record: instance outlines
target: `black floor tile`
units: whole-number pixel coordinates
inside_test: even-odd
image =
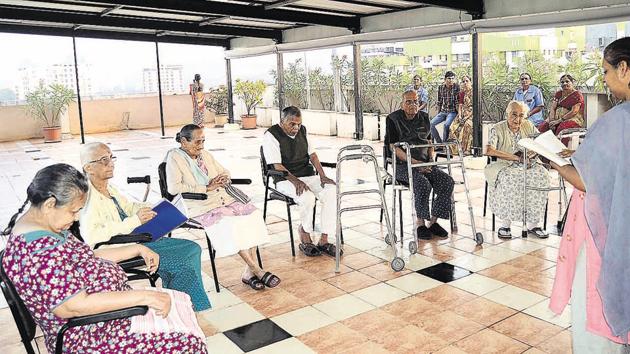
[[[417,271],[417,273],[424,275],[444,283],[447,283],[472,274],[472,272],[466,269],[462,268],[446,263],[440,263],[433,266],[422,269]]]
[[[252,351],[274,343],[291,337],[291,335],[272,321],[268,319],[264,319],[259,321],[224,332],[222,333],[239,347],[239,348],[245,352]]]

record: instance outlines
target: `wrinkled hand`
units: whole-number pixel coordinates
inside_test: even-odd
[[[155,252],[145,246],[141,245],[137,245],[139,248],[139,256],[143,258],[147,267],[147,271],[151,273],[155,273],[158,269],[159,265],[159,255]]]
[[[151,209],[147,207],[146,207],[139,209],[136,215],[137,215],[142,225],[154,218],[157,214],[156,212]]]
[[[168,293],[161,292],[148,290],[146,296],[147,298],[146,305],[155,310],[156,314],[161,317],[166,318],[170,312],[171,304],[171,299]]]
[[[323,188],[325,184],[330,184],[335,185],[336,183],[331,179],[323,175],[320,178],[321,185]]]
[[[309,191],[310,189],[304,182],[298,179],[296,179],[290,182],[295,186],[297,196],[303,195],[304,191]]]
[[[419,167],[419,169],[420,173],[424,174],[428,174],[432,172],[432,166],[427,166],[423,167]]]
[[[226,175],[222,174],[214,177],[209,183],[206,190],[209,191],[219,188],[227,186],[231,181],[229,177]]]
[[[559,153],[558,154],[559,156],[565,158],[571,157],[575,151],[575,150],[568,149],[564,149]]]

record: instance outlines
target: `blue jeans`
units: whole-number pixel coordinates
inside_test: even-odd
[[[431,133],[434,141],[438,143],[444,142],[443,141],[438,132],[436,128],[437,125],[445,121],[443,132],[444,141],[448,140],[449,130],[451,125],[453,121],[457,115],[457,112],[439,112],[431,121]]]

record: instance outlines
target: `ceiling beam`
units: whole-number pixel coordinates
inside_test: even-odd
[[[122,5],[118,5],[118,6],[113,7],[105,10],[100,13],[100,15],[101,17],[106,16],[113,12],[122,8],[124,7]]]
[[[155,11],[158,12],[166,10],[181,11],[187,13],[193,13],[203,16],[228,16],[243,17],[253,19],[275,20],[310,25],[321,25],[346,28],[357,31],[360,27],[360,18],[330,15],[281,9],[265,10],[264,6],[254,6],[231,3],[197,0],[83,0],[82,5],[94,4],[96,6],[103,6],[103,4],[110,6],[122,5],[127,8],[131,7],[141,10]],[[57,2],[54,0],[45,1],[43,0],[32,0],[40,2]]]
[[[156,40],[161,43],[189,44],[194,45],[217,46],[229,48],[229,40],[223,39],[206,38],[190,36],[178,36],[166,35],[158,37],[156,35],[136,33],[78,29],[74,30],[71,28],[60,28],[36,26],[24,25],[0,24],[0,32],[20,34],[42,35],[85,38],[122,40],[155,42]]]
[[[383,4],[367,2],[362,1],[358,0],[330,0],[335,2],[348,4],[379,8],[386,10],[396,9],[400,9],[401,10],[406,9],[406,7],[390,4]]]
[[[280,1],[274,2],[267,5],[264,5],[264,9],[266,10],[270,10],[288,5],[302,0],[282,0]]]
[[[475,19],[481,19],[485,13],[484,0],[423,0],[419,1],[412,1],[416,3],[424,4],[435,7],[440,7],[460,11],[464,11],[471,15]]]
[[[281,41],[281,31],[277,30],[222,26],[201,26],[196,22],[173,21],[149,19],[141,19],[129,17],[115,16],[108,16],[102,17],[98,14],[81,13],[62,11],[48,11],[40,9],[0,7],[0,18],[19,20],[50,22],[62,24],[66,24],[100,26],[145,29],[159,31],[184,32],[236,36],[256,37],[273,39],[277,41]]]

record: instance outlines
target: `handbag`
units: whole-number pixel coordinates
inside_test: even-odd
[[[225,187],[225,191],[232,197],[237,201],[243,204],[248,204],[251,200],[251,199],[246,193],[230,184]]]

